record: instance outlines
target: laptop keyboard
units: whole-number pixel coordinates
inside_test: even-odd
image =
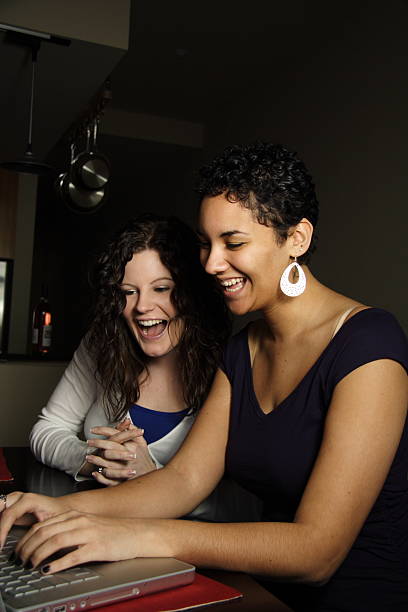
[[[11,599],[16,599],[23,600],[25,596],[36,594],[40,592],[56,590],[62,587],[87,581],[96,581],[101,577],[98,573],[87,567],[78,567],[62,571],[52,575],[45,575],[36,569],[28,570],[14,563],[9,560],[18,541],[15,537],[9,536],[4,547],[0,553],[0,591],[5,602]]]

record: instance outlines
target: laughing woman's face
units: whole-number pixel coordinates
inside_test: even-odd
[[[237,202],[230,202],[222,195],[204,198],[200,206],[199,224],[200,258],[206,272],[214,276],[222,289],[227,305],[232,312],[238,315],[257,310],[267,311],[282,294],[279,289],[279,281],[283,271],[290,261],[290,254],[288,240],[282,245],[278,245],[275,230],[257,222],[252,213]]]
[[[181,332],[180,323],[174,320],[177,314],[175,307],[172,302],[171,297],[175,284],[169,271],[162,263],[157,251],[148,249],[135,254],[125,267],[125,272],[120,287],[126,296],[126,304],[123,311],[123,315],[136,340],[145,354],[150,357],[160,357],[166,355],[177,346]]]

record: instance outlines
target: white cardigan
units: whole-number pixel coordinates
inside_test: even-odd
[[[47,404],[42,410],[40,415],[30,434],[30,445],[33,453],[38,460],[47,465],[66,472],[79,481],[85,478],[77,473],[90,451],[85,440],[95,436],[89,430],[96,426],[110,425],[102,405],[102,389],[94,377],[95,366],[82,341]],[[191,515],[195,518],[220,521],[224,520],[233,521],[258,520],[260,515],[260,501],[231,481],[223,480],[211,495]],[[150,455],[158,468],[164,466],[178,450],[194,422],[194,415],[187,415],[175,428],[162,438],[148,445]]]

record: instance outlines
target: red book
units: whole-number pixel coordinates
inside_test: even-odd
[[[0,450],[0,482],[8,482],[13,480],[13,477],[8,468],[4,455],[3,449],[1,447]]]
[[[223,584],[210,578],[201,575],[196,573],[193,583],[185,586],[170,589],[124,602],[109,605],[102,608],[98,608],[98,612],[129,612],[133,611],[140,612],[175,612],[191,610],[202,607],[209,606],[237,599],[242,598],[242,593],[232,587]]]

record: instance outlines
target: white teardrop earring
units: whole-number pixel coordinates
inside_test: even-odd
[[[280,287],[282,292],[287,296],[292,297],[296,297],[302,294],[306,287],[306,277],[302,268],[297,262],[297,258],[295,258],[295,261],[288,265],[285,269],[281,277],[280,282]],[[298,274],[298,278],[296,283],[292,283],[289,279],[291,273],[293,268],[296,268]]]

